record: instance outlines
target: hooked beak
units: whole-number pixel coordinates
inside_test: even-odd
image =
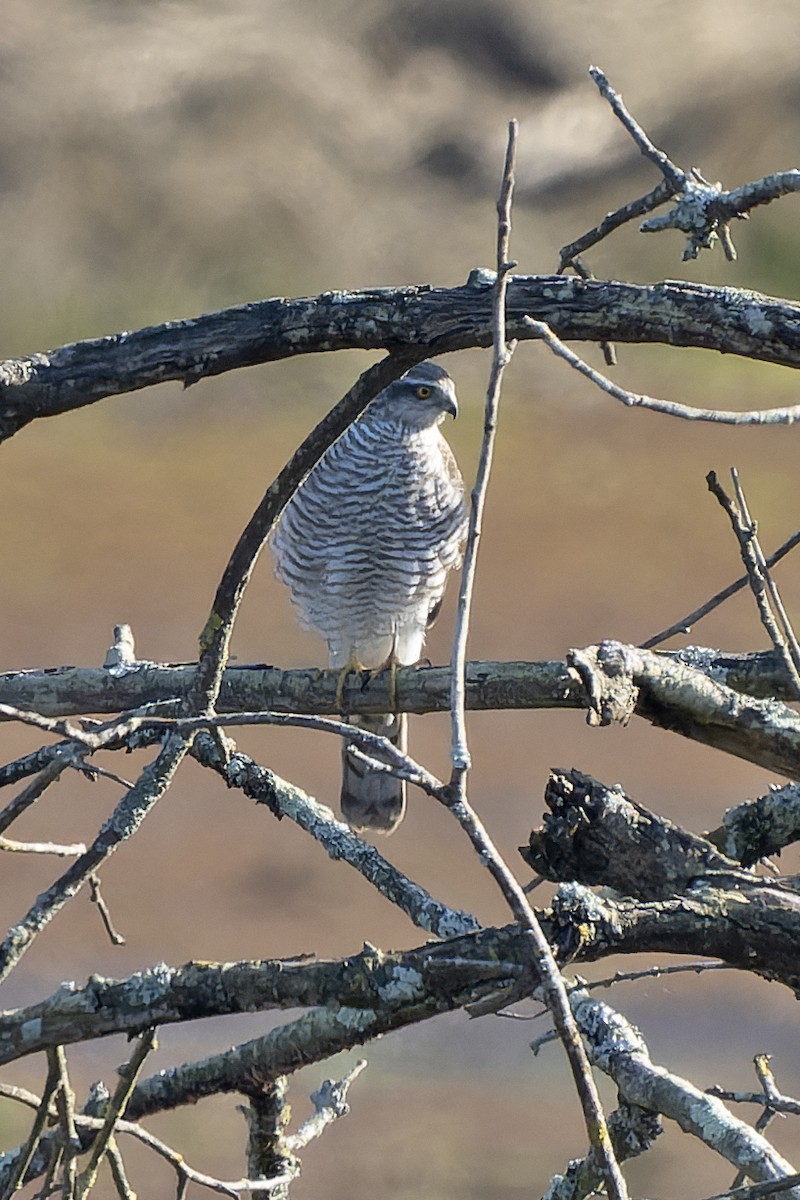
[[[458,415],[458,404],[454,388],[451,384],[447,391],[447,397],[443,405],[443,411],[450,414],[455,419]]]

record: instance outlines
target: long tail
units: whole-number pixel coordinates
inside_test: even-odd
[[[392,833],[404,816],[406,797],[406,783],[387,772],[373,769],[362,759],[349,752],[347,741],[343,739],[341,806],[342,813],[348,824],[357,829],[370,829],[387,834]],[[402,751],[406,751],[407,733],[407,719],[405,714],[355,715],[350,723],[385,737]]]

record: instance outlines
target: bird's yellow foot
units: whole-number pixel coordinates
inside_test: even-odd
[[[351,674],[358,673],[364,670],[363,664],[358,660],[354,654],[351,654],[346,663],[339,673],[337,681],[336,692],[336,701],[337,707],[340,713],[345,713],[346,711],[344,704],[344,690],[348,679]]]
[[[397,674],[398,662],[393,653],[383,668],[389,672],[388,686],[389,694],[389,711],[393,713],[397,713]]]

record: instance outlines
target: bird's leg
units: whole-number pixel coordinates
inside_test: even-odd
[[[336,702],[339,712],[343,714],[346,712],[344,705],[344,689],[348,679],[351,674],[359,673],[365,669],[363,665],[358,659],[352,650],[346,663],[339,673],[337,681],[336,694]]]
[[[389,675],[388,682],[388,708],[390,712],[395,713],[397,709],[397,672],[399,661],[393,648],[386,660],[377,667],[368,671],[368,685],[374,679],[388,671]]]
[[[393,649],[386,663],[382,669],[389,671],[389,678],[388,685],[390,706],[390,712],[397,713],[397,676],[398,660]]]

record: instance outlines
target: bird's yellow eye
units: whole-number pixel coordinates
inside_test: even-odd
[[[431,394],[431,388],[424,385],[420,385],[416,390],[416,394],[418,398],[423,399],[429,398]]]

